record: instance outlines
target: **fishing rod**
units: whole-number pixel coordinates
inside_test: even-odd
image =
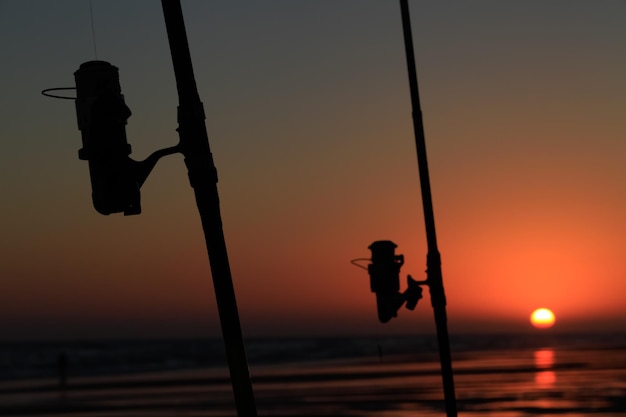
[[[427,256],[427,280],[416,281],[408,274],[407,281],[407,289],[400,293],[400,269],[404,263],[404,255],[395,254],[396,243],[388,240],[375,241],[367,248],[371,250],[371,259],[360,258],[352,260],[353,264],[367,270],[370,277],[370,288],[375,294],[379,321],[385,323],[397,316],[398,310],[403,306],[412,311],[422,297],[422,286],[429,286],[436,327],[446,410],[448,417],[457,417],[457,409],[451,361],[449,337],[447,328],[446,301],[442,278],[441,259],[437,244],[434,216],[426,151],[424,130],[419,95],[408,4],[408,0],[400,0],[403,30],[413,116],[413,124],[417,155],[428,251]],[[368,259],[371,263],[366,267],[357,263]]]
[[[89,161],[93,206],[103,216],[121,212],[125,215],[136,215],[141,213],[140,189],[159,159],[170,154],[180,153],[184,156],[190,182],[195,195],[206,244],[237,413],[238,417],[256,417],[257,413],[245,350],[222,224],[217,186],[217,172],[211,152],[205,122],[205,114],[196,85],[180,0],[161,0],[179,98],[178,123],[179,144],[155,152],[142,162],[130,159],[131,147],[126,138],[126,123],[132,112],[125,103],[121,90],[118,68],[105,61],[96,60],[83,63],[75,73],[76,87],[45,88],[41,94],[54,98],[75,100],[78,124],[84,146],[79,151],[79,159]],[[76,90],[76,96],[58,95],[57,91]],[[94,51],[97,57],[92,9],[92,32],[94,40]]]
[[[194,190],[204,232],[209,258],[215,293],[238,417],[257,417],[256,406],[245,351],[235,294],[231,274],[222,224],[217,186],[217,171],[212,158],[205,122],[205,116],[202,103],[197,90],[184,22],[180,0],[161,0],[170,47],[179,98],[178,118],[181,153],[184,155],[191,185]]]
[[[404,39],[413,116],[413,124],[417,155],[428,251],[427,256],[427,276],[426,283],[429,287],[436,326],[446,409],[448,417],[457,417],[457,409],[451,359],[449,338],[447,326],[446,301],[441,268],[441,259],[437,244],[434,216],[427,159],[423,121],[418,86],[409,10],[408,0],[400,0]]]

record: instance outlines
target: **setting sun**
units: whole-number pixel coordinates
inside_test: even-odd
[[[552,327],[555,322],[555,317],[552,311],[546,308],[539,308],[534,311],[531,315],[530,320],[533,326],[537,328],[543,329]]]

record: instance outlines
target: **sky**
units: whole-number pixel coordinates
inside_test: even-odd
[[[435,327],[427,288],[415,311],[402,310],[389,324],[379,324],[367,272],[349,263],[354,258],[370,258],[369,245],[376,240],[392,240],[406,259],[400,275],[403,290],[407,273],[424,280],[427,252],[399,4],[382,0],[247,1],[195,1],[182,2],[198,90],[205,107],[207,132],[218,172],[222,219],[244,337],[432,333]],[[536,307],[552,308],[558,321],[550,331],[617,331],[626,329],[625,285],[626,279],[626,25],[626,4],[622,1],[463,1],[431,2],[411,0],[410,5],[420,93],[450,333],[532,331],[528,318]],[[93,209],[87,163],[76,156],[81,144],[73,102],[41,96],[44,88],[75,86],[73,74],[83,62],[99,59],[118,66],[124,100],[133,112],[126,129],[134,160],[144,160],[152,151],[177,144],[176,87],[161,6],[159,1],[1,1],[0,6],[1,154],[0,340],[124,337],[203,337],[220,335],[217,310],[199,216],[181,155],[162,158],[142,188],[142,215],[100,215]]]

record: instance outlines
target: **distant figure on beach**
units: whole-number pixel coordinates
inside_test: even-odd
[[[67,370],[68,360],[66,352],[62,351],[58,356],[58,360],[59,382],[59,387],[63,392],[66,390],[67,382]]]

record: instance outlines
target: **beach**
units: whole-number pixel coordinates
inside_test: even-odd
[[[250,342],[250,370],[259,416],[305,416],[396,417],[445,415],[441,379],[435,346],[431,338],[392,338],[260,340]],[[616,417],[626,415],[626,350],[623,336],[552,338],[548,341],[517,337],[494,335],[459,338],[453,342],[453,361],[457,402],[460,416],[484,417],[491,416],[519,417],[544,415]],[[166,341],[159,341],[161,359],[155,353],[155,342],[133,342],[134,349],[120,348],[125,342],[110,342],[101,346],[117,346],[117,356],[123,352],[136,360],[139,351],[151,352],[150,366],[120,358],[115,372],[106,372],[83,363],[84,370],[68,371],[63,385],[57,374],[30,376],[22,368],[21,377],[3,378],[0,384],[0,416],[143,417],[152,416],[221,417],[237,415],[227,368],[219,363],[221,358],[195,357],[199,364],[193,368],[189,354],[176,358],[172,352],[180,351],[184,345],[202,352],[210,345],[219,351],[219,340],[210,341],[175,341],[168,352]],[[78,345],[66,346],[71,370],[72,356],[79,354]],[[98,350],[91,344],[91,361],[98,362]],[[112,362],[112,358],[100,353],[105,362]]]

